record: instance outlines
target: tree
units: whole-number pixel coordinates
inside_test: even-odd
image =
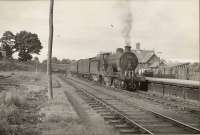
[[[52,57],[51,62],[52,60],[52,63],[57,64],[61,63],[60,62],[59,58],[58,60],[57,57]]]
[[[33,61],[39,63],[39,59],[36,55],[33,60],[35,60]]]
[[[39,39],[37,34],[33,34],[30,32],[24,31],[20,31],[22,32],[17,33],[15,37],[15,45],[16,51],[19,51],[19,55],[18,53],[19,58],[17,58],[21,61],[27,61],[32,59],[32,55],[30,54],[39,54],[41,49],[44,48],[41,45],[41,43]]]
[[[2,34],[4,35],[0,38],[0,41],[2,45],[2,49],[5,50],[6,54],[7,59],[8,58],[12,58],[13,53],[17,52],[16,51],[15,44],[15,35],[10,31],[6,31]]]
[[[62,59],[61,62],[63,64],[70,64],[71,62],[71,60],[69,59]]]
[[[54,64],[60,64],[62,62],[56,57],[52,57],[51,59],[51,63]],[[47,64],[47,60],[46,59],[42,61],[42,64]]]
[[[42,61],[42,64],[47,64],[47,60],[46,59]]]

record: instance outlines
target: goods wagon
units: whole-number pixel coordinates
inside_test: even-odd
[[[77,73],[78,71],[78,63],[76,62],[74,62],[70,64],[70,71],[73,73]]]
[[[97,75],[99,74],[99,69],[100,71],[99,67],[99,63],[100,65],[99,59],[94,58],[90,60],[90,74]]]
[[[78,66],[78,73],[85,74],[89,74],[90,70],[90,63],[89,59],[82,59],[77,62]]]

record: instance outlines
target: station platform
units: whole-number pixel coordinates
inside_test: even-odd
[[[173,79],[158,78],[146,77],[146,78],[148,81],[148,92],[155,94],[159,96],[168,97],[172,98],[181,99],[185,101],[200,102],[200,81],[185,80]]]
[[[174,79],[160,78],[146,77],[147,80],[153,82],[160,82],[173,84],[177,85],[175,84],[179,85],[183,85],[187,87],[187,86],[190,87],[190,86],[193,87],[200,87],[200,81],[186,80]]]

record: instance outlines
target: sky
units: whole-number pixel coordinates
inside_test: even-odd
[[[55,0],[54,11],[54,30],[53,55],[60,59],[64,58],[75,59],[87,58],[95,56],[97,53],[106,51],[113,52],[119,47],[125,47],[124,39],[122,34],[122,30],[124,26],[123,19],[124,11],[130,10],[132,17],[132,23],[131,21],[132,28],[130,32],[131,44],[132,48],[135,48],[135,43],[140,41],[142,49],[153,50],[162,58],[167,60],[182,61],[199,61],[199,0],[130,0],[127,7],[123,5],[125,0],[59,0]],[[44,48],[42,50],[39,56],[40,60],[47,59],[48,35],[49,29],[48,25],[49,9],[49,1],[45,0],[28,0],[24,1],[16,0],[0,0],[0,36],[7,30],[9,30],[16,33],[22,30],[26,30],[38,34]]]

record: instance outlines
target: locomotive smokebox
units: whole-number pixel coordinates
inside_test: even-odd
[[[125,47],[125,52],[131,52],[131,47],[128,43]]]
[[[117,54],[122,54],[123,52],[123,48],[117,48],[116,51]]]

